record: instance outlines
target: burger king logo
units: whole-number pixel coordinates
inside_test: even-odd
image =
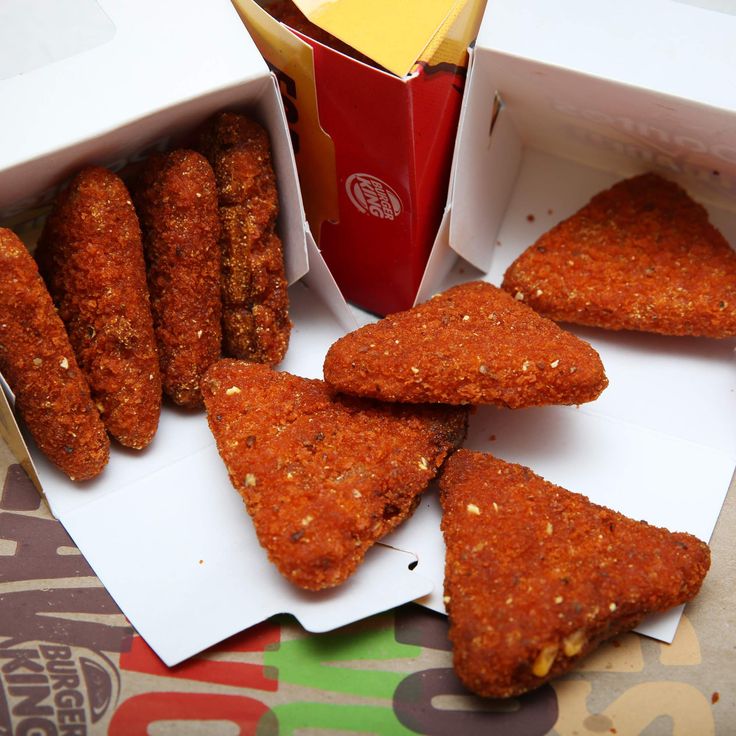
[[[53,734],[57,736],[83,736],[93,733],[103,733],[101,727],[116,705],[120,691],[120,675],[111,661],[101,652],[84,648],[53,643],[28,642],[9,648],[0,648],[0,734],[9,736],[13,734]]]
[[[364,173],[355,173],[348,177],[345,185],[347,194],[350,200],[359,212],[381,219],[393,220],[402,212],[402,203],[397,193],[387,184],[377,177]]]

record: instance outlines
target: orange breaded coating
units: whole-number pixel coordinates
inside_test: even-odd
[[[8,229],[0,228],[0,371],[15,395],[15,406],[39,448],[49,459],[73,480],[89,480],[101,472],[109,459],[109,440],[103,424],[91,399],[89,388],[79,368],[64,328],[32,257],[18,237]]]
[[[594,400],[608,384],[599,356],[590,345],[537,314],[499,289],[485,282],[470,282],[453,287],[424,303],[404,312],[398,312],[346,335],[331,346],[324,361],[324,375],[326,382],[341,392],[389,401],[414,402],[439,402],[451,404],[495,404],[514,408],[547,404],[577,404]]]
[[[139,224],[127,189],[118,176],[104,168],[90,167],[79,172],[59,196],[44,228],[36,255],[41,270],[67,330],[78,361],[89,382],[93,398],[109,433],[124,446],[141,449],[150,443],[157,429],[161,402],[161,381],[149,300]]]
[[[507,269],[502,287],[550,319],[617,330],[636,330],[672,335],[687,335],[720,338],[736,335],[736,255],[720,232],[709,222],[707,212],[676,184],[651,173],[624,180],[594,197],[586,206],[542,236]]]
[[[322,381],[305,379],[258,364],[225,359],[213,365],[205,376],[202,388],[210,426],[234,486],[241,495],[253,520],[259,541],[281,573],[298,587],[314,590],[337,586],[355,571],[369,548],[413,512],[420,495],[435,476],[446,456],[463,440],[467,426],[466,410],[444,406],[400,406],[335,396]]]
[[[135,193],[135,204],[141,223],[150,297],[164,392],[177,404],[189,408],[202,407],[201,378],[208,366],[220,358],[221,342],[220,252],[219,243],[220,227],[214,174],[207,160],[199,153],[183,149],[148,158]]]
[[[470,690],[488,697],[511,697],[535,688],[570,669],[605,640],[635,627],[646,615],[687,602],[697,594],[711,562],[708,545],[687,533],[676,533],[633,520],[544,480],[526,467],[508,463],[486,454],[461,449],[450,458],[441,477],[442,529],[446,543],[445,594],[456,673]]]
[[[216,175],[222,229],[220,241],[222,255],[223,351],[227,356],[273,365],[282,361],[288,347],[291,325],[288,314],[288,286],[285,276],[282,244],[275,230],[278,211],[278,198],[268,135],[263,127],[245,116],[226,112],[216,116],[206,123],[199,135],[199,148],[212,165]]]

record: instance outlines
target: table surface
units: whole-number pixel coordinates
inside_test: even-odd
[[[167,668],[137,635],[1,440],[0,443],[0,733],[19,732],[31,725],[68,734],[232,734],[355,734],[501,734],[511,736],[630,734],[692,736],[736,734],[736,587],[733,580],[736,558],[736,492],[732,485],[712,540],[713,566],[697,599],[687,607],[673,645],[666,645],[631,633],[605,644],[579,669],[520,699],[492,702],[468,695],[453,674],[445,617],[412,604],[331,633],[318,635],[306,633],[291,616],[278,617],[245,631],[175,668]]]

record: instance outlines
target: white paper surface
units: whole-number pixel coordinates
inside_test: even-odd
[[[567,325],[568,329],[591,343],[600,354],[610,383],[598,400],[578,407],[545,407],[516,410],[482,407],[473,415],[465,447],[491,453],[507,461],[521,463],[552,482],[627,515],[675,531],[686,531],[706,541],[710,538],[736,466],[736,339],[720,340],[668,337],[628,332],[613,332]],[[618,181],[618,175],[526,148],[498,234],[488,233],[485,247],[491,252],[489,272],[485,275],[460,259],[442,284],[428,288],[428,293],[460,281],[478,278],[499,285],[509,264],[549,228],[584,205],[594,194]],[[427,497],[416,517],[389,537],[389,542],[415,553],[419,560],[417,570],[434,577],[435,591],[421,602],[434,610],[443,611],[442,596],[444,546],[438,523],[440,512],[436,493]],[[672,642],[682,610],[678,608],[645,621],[637,630],[664,641]],[[736,242],[736,215],[710,207],[711,219],[732,243]],[[486,181],[456,181],[456,187],[484,189]],[[464,171],[460,160],[457,172]]]
[[[669,0],[619,0],[615,3],[584,0],[527,0],[522,3],[511,0],[489,0],[477,43],[478,47],[497,49],[511,56],[550,64],[553,71],[566,70],[580,71],[595,78],[611,80],[727,109],[734,107],[732,90],[723,80],[733,68],[736,19],[732,14],[714,12],[695,6],[702,3],[686,3]],[[730,0],[721,0],[722,6]]]
[[[105,16],[115,31],[109,39],[25,72],[0,80],[4,145],[0,147],[0,210],[8,204],[21,204],[18,199],[40,194],[54,176],[58,179],[69,175],[83,162],[101,163],[100,156],[115,156],[95,139],[134,121],[222,89],[266,77],[268,69],[229,0],[155,0],[98,0],[99,12],[90,13],[90,0],[49,2],[67,11],[64,26],[76,27],[82,45],[90,16]],[[14,12],[5,19],[5,33],[22,36],[22,23],[33,23],[33,14],[45,5],[45,0],[11,1]],[[55,156],[50,173],[29,166],[34,160],[47,155]],[[131,149],[141,142],[129,134],[124,143]],[[13,167],[20,167],[8,177],[1,174]],[[110,139],[118,149],[124,142]],[[61,53],[49,48],[51,56]],[[6,4],[0,1],[0,14]],[[190,108],[196,115],[196,103]]]
[[[115,35],[115,27],[95,0],[4,0],[0,6],[0,80],[21,74],[98,46],[110,40]]]
[[[110,463],[98,478],[85,484],[73,484],[35,451],[36,466],[53,510],[124,613],[164,662],[170,666],[276,613],[290,612],[310,631],[327,631],[394,607],[431,592],[432,584],[425,575],[407,567],[415,558],[407,552],[381,545],[374,547],[351,581],[332,591],[316,593],[301,591],[280,576],[259,544],[240,496],[234,491],[202,412],[188,412],[165,406],[154,442],[140,454],[113,444]],[[290,288],[291,314],[294,324],[288,355],[279,368],[304,377],[320,378],[325,350],[345,332],[344,315],[335,315],[326,305],[319,290],[300,282]],[[325,278],[325,271],[315,262],[316,279]]]

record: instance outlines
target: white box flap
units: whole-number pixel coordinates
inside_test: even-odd
[[[30,53],[39,45],[36,24],[28,18],[53,12],[56,19],[64,18],[48,33],[67,34],[66,51],[51,52],[47,63],[39,65],[29,60],[21,72],[0,80],[0,96],[3,101],[3,136],[5,143],[0,149],[0,170],[104,133],[132,120],[208,92],[266,74],[267,67],[228,0],[208,0],[207,4],[191,0],[98,0],[96,9],[87,1],[74,0],[14,0],[9,5],[3,3],[1,21],[2,37],[21,38],[31,36],[23,46]],[[0,69],[18,61],[14,45],[0,43]],[[95,36],[89,27],[95,20],[107,28]]]

